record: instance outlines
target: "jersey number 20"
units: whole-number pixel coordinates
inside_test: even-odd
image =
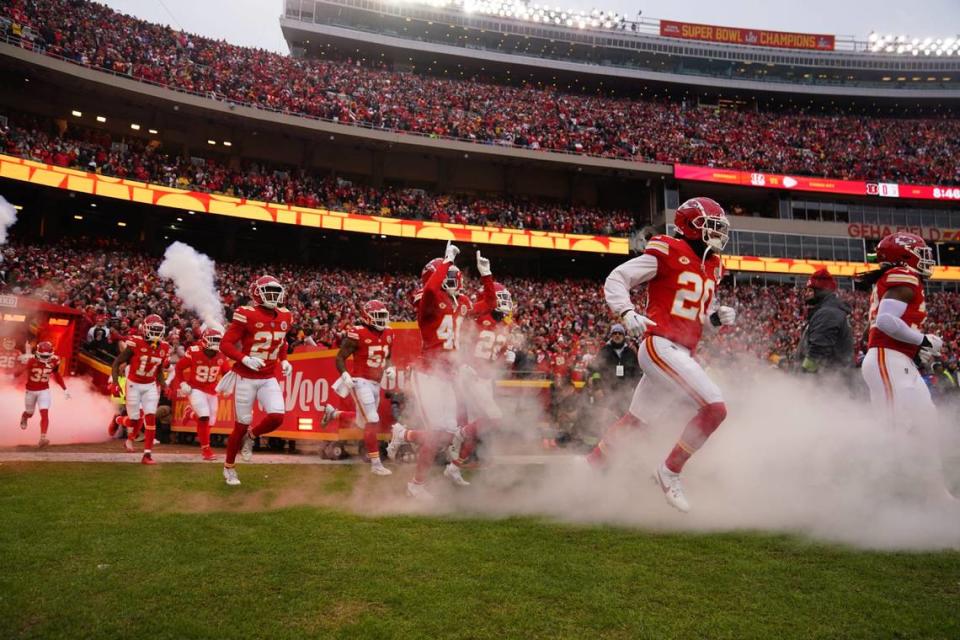
[[[708,310],[712,301],[716,283],[711,279],[706,280],[698,273],[691,271],[685,271],[679,274],[677,282],[678,287],[670,314],[689,320],[704,322]]]

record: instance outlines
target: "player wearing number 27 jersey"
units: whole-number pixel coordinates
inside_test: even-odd
[[[252,455],[254,439],[271,432],[282,425],[286,403],[277,377],[279,372],[287,377],[293,368],[287,361],[286,334],[292,324],[292,314],[282,306],[285,296],[285,287],[272,276],[262,276],[251,285],[250,294],[254,304],[238,308],[220,344],[220,351],[234,362],[236,423],[228,441],[224,473],[224,477],[228,485],[240,485],[234,466],[236,455],[240,451],[244,460],[249,460]],[[266,414],[256,426],[252,426],[254,402],[258,402]]]
[[[727,242],[729,224],[721,206],[710,198],[695,198],[685,202],[676,210],[676,236],[655,236],[649,240],[643,254],[617,267],[606,280],[604,291],[608,305],[632,335],[643,338],[637,355],[644,375],[636,389],[629,411],[607,433],[588,459],[596,464],[603,461],[616,434],[624,428],[645,426],[644,419],[668,397],[696,411],[675,447],[655,472],[655,477],[671,505],[682,511],[690,510],[678,478],[683,465],[726,417],[726,409],[721,392],[693,357],[705,326],[733,324],[736,312],[730,307],[714,307],[714,293],[724,271],[719,254]],[[644,315],[637,314],[629,290],[642,284],[647,284],[648,302]]]

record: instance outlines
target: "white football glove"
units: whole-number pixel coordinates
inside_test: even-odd
[[[506,363],[510,364],[514,364],[516,361],[516,352],[512,350],[507,350],[504,355]]]
[[[943,344],[943,340],[939,336],[932,334],[926,334],[917,355],[923,364],[929,366],[941,353]]]
[[[354,389],[355,385],[354,381],[352,377],[348,372],[345,371],[341,374],[340,379],[341,385],[349,391],[351,391]]]
[[[189,396],[192,391],[192,389],[189,384],[184,381],[182,381],[179,386],[179,390],[183,395],[184,397]]]
[[[628,310],[622,317],[623,324],[629,335],[636,337],[644,335],[649,327],[658,324],[645,316],[639,314],[634,310]]]
[[[446,246],[444,258],[444,262],[453,263],[456,259],[460,251],[457,246],[448,241]]]
[[[481,256],[481,252],[479,250],[476,252],[477,264],[477,268],[479,273],[481,277],[486,276],[492,275],[491,266],[490,260]]]
[[[286,360],[281,360],[281,372],[284,377],[288,377],[292,374],[293,370],[292,364]]]
[[[387,389],[392,389],[396,387],[397,381],[397,372],[395,367],[391,366],[384,369],[382,380],[383,387]]]
[[[250,356],[244,356],[241,361],[245,366],[253,371],[260,371],[265,365],[264,361],[254,358]]]
[[[722,326],[730,326],[735,324],[736,320],[736,311],[733,307],[725,306],[719,306],[716,312]]]

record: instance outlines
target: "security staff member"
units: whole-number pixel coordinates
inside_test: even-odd
[[[817,373],[825,369],[842,369],[852,367],[854,342],[849,316],[851,311],[849,306],[837,297],[837,282],[826,269],[820,269],[809,278],[806,287],[805,302],[808,308],[808,320],[799,343],[797,358],[801,363],[802,370],[807,373]]]
[[[588,365],[588,393],[594,405],[601,405],[618,414],[624,413],[628,407],[632,392],[641,376],[636,350],[627,343],[625,328],[620,324],[613,324],[608,341],[598,352]]]

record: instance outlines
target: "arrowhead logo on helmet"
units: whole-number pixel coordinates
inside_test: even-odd
[[[361,322],[366,325],[378,331],[385,331],[389,326],[389,312],[385,304],[378,300],[374,299],[363,304],[361,308]]]
[[[696,197],[686,201],[677,208],[674,223],[680,234],[687,240],[698,240],[703,242],[711,249],[720,253],[725,247],[729,239],[729,221],[722,206],[712,199],[704,197]]]
[[[222,332],[218,329],[214,328],[206,328],[201,335],[201,342],[206,350],[218,350],[223,336]]]
[[[908,232],[897,232],[884,237],[878,244],[876,250],[877,260],[881,263],[906,267],[924,277],[930,277],[936,264],[931,247],[928,246],[922,237]]]

